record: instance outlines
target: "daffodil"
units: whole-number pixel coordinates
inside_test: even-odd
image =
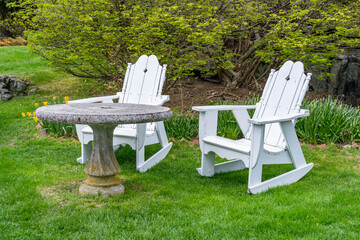
[[[23,118],[24,116],[25,118],[26,114],[22,112],[21,114]]]
[[[52,99],[55,100],[56,100],[56,96],[53,96]]]
[[[45,106],[48,105],[48,102],[43,102],[44,107]]]
[[[37,107],[40,105],[37,103],[33,104]]]
[[[29,112],[27,112],[27,116],[29,116],[29,117],[33,115]]]
[[[65,101],[69,101],[71,99],[67,96],[65,96],[64,99]]]
[[[37,122],[40,120],[36,117],[33,117],[33,119],[36,123]]]

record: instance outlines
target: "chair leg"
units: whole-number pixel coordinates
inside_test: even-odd
[[[81,143],[81,158],[80,156],[77,160],[78,163],[82,164],[86,164],[88,161],[92,151],[92,141],[88,142],[90,143],[85,144]]]
[[[167,137],[164,125],[162,121],[160,122],[156,122],[156,130],[160,145],[161,145],[162,149],[161,149],[147,160],[145,160],[144,152],[145,146],[142,147],[143,150],[138,150],[137,153],[137,170],[140,172],[144,172],[146,171],[164,159],[170,150],[172,146],[172,143],[169,143]],[[146,125],[143,126],[143,130],[138,126],[138,134],[140,134],[143,132],[145,138],[145,131],[146,131],[145,127]],[[141,143],[139,138],[139,142],[138,145],[141,146]]]
[[[253,167],[250,166],[249,169],[248,187],[248,192],[251,193],[253,193],[250,191],[251,187],[256,185],[261,184],[262,178],[262,166],[263,166],[260,162],[256,162],[258,163]]]
[[[137,156],[139,153],[139,163],[137,165],[137,170],[140,172],[144,172],[154,166],[166,157],[172,146],[172,143],[169,143],[161,149],[156,153],[148,159],[145,162],[144,151],[141,153],[141,151],[137,152]],[[140,155],[142,155],[143,160],[141,162],[140,158]],[[145,148],[144,146],[143,149]]]
[[[202,155],[201,166],[202,167],[197,169],[198,173],[203,176],[210,177],[214,175],[215,171],[215,154],[214,152],[210,152],[206,154],[203,153]]]
[[[139,170],[139,166],[140,166],[144,163],[145,159],[145,146],[143,146],[143,147],[139,149],[140,148],[136,148],[136,165],[138,172]]]
[[[254,194],[262,192],[268,189],[273,187],[292,184],[300,179],[304,176],[312,169],[313,165],[312,163],[307,164],[304,157],[292,122],[291,121],[287,121],[281,123],[282,130],[286,139],[288,148],[287,150],[289,154],[288,157],[289,162],[292,162],[295,168],[294,170],[285,173],[270,179],[263,182],[261,181],[262,173],[262,166],[267,158],[268,158],[264,152],[263,147],[263,141],[253,141],[252,143],[251,162],[249,170],[249,177],[248,192]],[[263,139],[263,130],[259,127],[253,127],[253,139]]]
[[[249,185],[248,190],[249,193],[255,194],[263,192],[271,188],[284,185],[288,185],[298,181],[300,179],[304,176],[312,169],[313,165],[313,163],[309,163],[304,166],[300,167],[288,172],[265,181],[260,183],[256,184]]]

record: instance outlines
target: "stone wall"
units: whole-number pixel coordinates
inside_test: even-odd
[[[20,80],[12,76],[0,76],[0,101],[6,101],[11,99],[16,96],[22,96],[27,95],[33,93],[37,90],[37,86],[29,88],[29,83]]]
[[[313,73],[313,76],[310,82],[310,88],[316,91],[327,92],[334,96],[340,96],[344,95],[345,101],[351,104],[356,105],[360,105],[360,50],[359,52],[355,52],[344,54],[338,56],[338,61],[333,64],[331,68],[327,70],[317,71],[314,69],[309,68],[308,71]],[[325,80],[319,80],[318,77],[321,72],[329,72],[332,76]]]

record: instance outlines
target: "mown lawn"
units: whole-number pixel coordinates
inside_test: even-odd
[[[120,175],[126,189],[124,195],[105,198],[78,195],[77,189],[85,177],[84,166],[77,163],[76,159],[80,154],[80,144],[76,141],[47,138],[41,135],[35,128],[35,123],[29,119],[21,117],[20,113],[34,110],[34,102],[39,102],[52,95],[58,95],[62,82],[73,83],[78,87],[66,88],[65,94],[73,98],[101,93],[103,89],[99,82],[73,78],[61,73],[54,72],[55,88],[50,84],[54,79],[36,81],[41,88],[46,87],[33,96],[21,97],[0,104],[0,239],[359,239],[360,233],[360,150],[341,150],[329,145],[327,150],[320,149],[312,150],[303,145],[304,155],[308,162],[312,162],[316,165],[305,177],[295,184],[279,187],[257,195],[248,195],[247,190],[248,170],[218,175],[212,178],[204,178],[197,174],[195,169],[200,166],[200,151],[198,146],[190,142],[175,142],[168,156],[160,163],[145,173],[135,172],[135,153],[129,148],[120,149],[116,153],[122,171]],[[2,53],[20,52],[27,59],[35,56],[27,53],[25,47],[0,47],[0,74],[23,75],[18,70],[7,67],[5,72],[1,67],[9,64],[4,62]],[[265,168],[265,177],[269,178],[290,169],[289,166],[270,166]],[[25,64],[25,76],[36,79],[43,71]],[[36,66],[43,65],[45,70],[54,71],[38,58]],[[148,155],[156,151],[158,146],[147,148]],[[93,86],[92,91],[80,90],[90,85]],[[29,69],[34,69],[33,76]]]

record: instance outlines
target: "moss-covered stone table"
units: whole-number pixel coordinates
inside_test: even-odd
[[[172,114],[169,108],[151,105],[133,104],[107,103],[75,103],[73,104],[49,105],[38,108],[35,113],[38,118],[45,121],[78,124],[87,124],[92,128],[94,137],[93,144],[93,150],[90,158],[85,167],[84,172],[89,175],[79,189],[79,194],[89,194],[96,195],[100,194],[104,196],[122,194],[124,191],[124,186],[120,183],[120,179],[116,175],[120,173],[120,167],[116,159],[113,149],[113,131],[118,124],[139,124],[138,127],[146,127],[142,123],[162,121],[170,118]]]

